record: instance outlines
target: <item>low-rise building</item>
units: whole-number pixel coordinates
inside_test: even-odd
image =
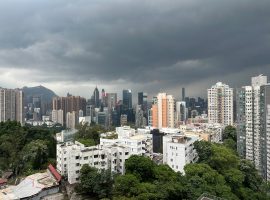
[[[68,178],[68,182],[71,184],[76,183],[79,179],[80,170],[83,165],[86,164],[101,170],[102,169],[110,169],[112,173],[116,173],[125,174],[125,160],[129,158],[132,155],[141,155],[149,157],[152,157],[153,152],[152,147],[152,134],[138,134],[135,130],[128,127],[118,127],[115,132],[119,134],[117,139],[112,139],[100,138],[100,145],[88,147],[82,144],[77,141],[73,142],[69,141],[65,142],[64,141],[61,136],[63,134],[58,134],[57,155],[57,168],[60,173]]]
[[[193,124],[181,125],[180,128],[181,132],[182,132],[186,135],[195,135],[199,136],[199,138],[206,141],[218,143],[222,142],[222,133],[225,127],[220,124],[216,123],[217,124],[199,123],[195,123]]]
[[[169,165],[174,171],[184,173],[184,166],[187,164],[196,162],[198,157],[196,151],[193,146],[195,141],[199,140],[199,137],[197,136],[174,135],[173,135],[167,135],[163,137],[163,163]]]

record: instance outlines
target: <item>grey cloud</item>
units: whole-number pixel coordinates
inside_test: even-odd
[[[251,0],[243,0],[235,1],[231,0],[221,1],[207,0],[203,1],[195,0],[148,0],[110,0],[106,1],[96,0],[89,1],[85,0],[73,1],[69,0],[49,1],[38,1],[30,0],[24,1],[15,0],[0,3],[0,68],[23,68],[34,74],[28,78],[31,80],[45,82],[70,81],[76,83],[97,83],[101,80],[107,84],[119,86],[118,80],[126,81],[127,85],[134,85],[134,90],[138,90],[142,87],[154,93],[162,88],[164,90],[183,86],[187,86],[189,90],[204,94],[197,89],[198,83],[210,84],[217,79],[225,79],[230,84],[237,86],[244,83],[248,84],[251,75],[262,73],[270,76],[270,11],[270,1],[266,0],[255,1]],[[241,74],[236,81],[233,74]]]

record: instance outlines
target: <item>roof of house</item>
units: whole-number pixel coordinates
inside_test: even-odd
[[[54,167],[50,164],[48,167],[49,170],[54,177],[57,181],[58,182],[60,182],[62,177],[61,176]]]

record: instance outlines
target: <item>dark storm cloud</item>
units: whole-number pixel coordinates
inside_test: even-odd
[[[206,0],[135,0],[80,0],[74,1],[68,0],[56,1],[13,0],[0,3],[0,68],[24,68],[35,75],[29,75],[29,80],[45,82],[70,81],[79,82],[97,82],[101,80],[113,85],[117,80],[122,80],[131,85],[136,84],[144,84],[148,90],[156,91],[160,88],[166,89],[178,86],[185,85],[192,89],[191,84],[202,83],[210,85],[217,79],[230,82],[234,85],[247,84],[250,76],[260,73],[270,75],[270,0],[264,0],[257,1],[251,0],[228,0],[224,1]],[[241,75],[238,79],[232,78],[235,73]]]

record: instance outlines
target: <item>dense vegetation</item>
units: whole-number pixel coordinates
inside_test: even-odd
[[[80,178],[81,182],[78,186],[80,193],[99,199],[103,198],[125,200],[149,200],[168,199],[172,200],[187,199],[197,199],[201,194],[206,193],[225,199],[243,199],[252,200],[256,199],[263,200],[270,199],[267,195],[269,192],[269,186],[262,179],[251,162],[239,158],[236,152],[236,133],[234,127],[227,127],[224,132],[224,144],[215,144],[203,141],[196,142],[195,147],[199,156],[199,162],[192,164],[185,165],[185,175],[174,172],[168,165],[157,165],[148,158],[140,156],[131,156],[125,163],[126,175],[117,175],[112,179],[109,171],[99,171],[88,166],[83,166]]]
[[[55,164],[56,154],[56,142],[54,138],[55,133],[61,131],[61,127],[57,127],[49,128],[45,126],[39,127],[33,127],[28,125],[22,126],[19,122],[11,121],[1,122],[0,125],[0,173],[6,170],[11,170],[17,175],[27,175],[32,173],[37,170],[47,169],[48,163]]]

